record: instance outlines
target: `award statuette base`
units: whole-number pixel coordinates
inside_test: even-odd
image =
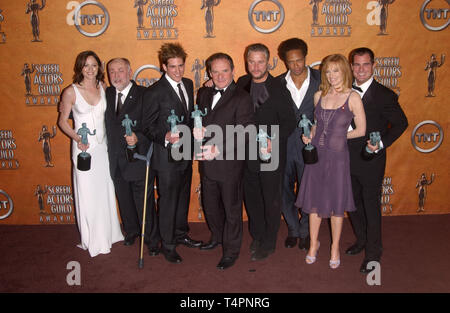
[[[271,154],[270,153],[264,154],[260,152],[259,155],[259,161],[262,163],[270,163],[271,158]]]
[[[77,169],[81,171],[86,171],[90,170],[91,164],[91,155],[88,153],[84,151],[84,152],[79,153],[77,157]]]
[[[172,153],[180,147],[177,143],[173,144],[173,145],[169,143],[167,147],[168,149],[168,159],[169,163],[176,163],[181,161],[182,160],[177,160],[173,158]],[[182,148],[181,148],[179,153],[182,153]]]
[[[127,146],[126,151],[126,155],[128,163],[129,162],[134,162],[137,160],[134,158],[134,154],[138,152],[136,146],[137,145],[132,145],[134,146]]]
[[[369,161],[373,159],[375,155],[375,153],[371,151],[367,147],[366,145],[362,150],[361,154],[363,159],[367,161]]]
[[[309,144],[302,149],[303,160],[305,164],[312,164],[317,163],[318,159],[317,149],[313,146],[314,145]]]

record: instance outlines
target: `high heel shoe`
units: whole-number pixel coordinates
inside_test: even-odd
[[[310,265],[316,262],[317,256],[318,251],[320,247],[320,242],[318,242],[318,246],[314,256],[309,256],[307,253],[305,260],[306,263]]]
[[[340,265],[340,259],[336,260],[331,260],[330,258],[329,265],[331,269],[337,269]]]

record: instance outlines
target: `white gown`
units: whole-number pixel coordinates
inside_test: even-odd
[[[124,240],[121,230],[117,212],[114,187],[110,174],[105,128],[104,115],[106,108],[106,99],[104,91],[101,87],[101,100],[94,106],[87,103],[75,85],[73,85],[76,96],[76,100],[72,110],[76,132],[85,122],[91,133],[96,129],[96,135],[88,135],[89,147],[87,151],[91,156],[91,167],[89,171],[78,171],[77,166],[77,156],[81,151],[74,140],[72,144],[73,178],[73,188],[77,222],[81,238],[81,244],[77,246],[90,252],[91,257],[101,254],[108,254],[113,243]]]

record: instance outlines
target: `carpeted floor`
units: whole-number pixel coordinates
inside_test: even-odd
[[[56,293],[98,292],[143,293],[373,293],[413,293],[424,292],[437,293],[450,293],[450,241],[450,215],[420,215],[414,216],[383,217],[383,233],[384,249],[379,278],[381,285],[368,285],[365,275],[358,271],[364,255],[348,256],[343,252],[355,240],[349,221],[345,219],[341,244],[341,267],[334,271],[328,268],[330,236],[327,221],[323,220],[319,239],[323,243],[318,253],[318,261],[312,265],[304,264],[305,252],[296,248],[288,249],[283,246],[288,229],[282,220],[276,252],[267,259],[259,262],[251,262],[248,248],[251,240],[247,230],[247,223],[244,223],[244,235],[240,258],[233,267],[224,271],[217,270],[216,266],[221,256],[221,249],[202,251],[181,246],[176,249],[183,258],[182,264],[169,264],[162,255],[150,257],[145,246],[145,263],[143,269],[138,269],[139,242],[128,248],[121,243],[114,244],[110,254],[91,258],[87,252],[76,247],[79,237],[76,225],[32,226],[14,226],[0,225],[0,250],[1,254],[0,275],[0,292],[13,293],[31,292]],[[209,240],[209,231],[205,223],[191,223],[191,237],[205,241]],[[71,260],[80,263],[80,285],[69,286],[66,279],[74,267],[66,267]]]

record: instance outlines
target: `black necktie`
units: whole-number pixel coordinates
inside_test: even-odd
[[[222,89],[214,89],[213,91],[213,95],[216,95],[219,91],[221,96],[222,96],[224,92],[224,90]]]
[[[181,83],[180,83],[177,85],[178,87],[180,97],[185,109],[187,110],[185,111],[188,111],[186,99],[185,100],[184,94],[181,87]]]
[[[353,84],[352,87],[353,89],[362,93],[363,92],[361,88]]]
[[[122,98],[122,93],[119,92],[118,95],[117,103],[116,114],[118,116],[123,107]]]

